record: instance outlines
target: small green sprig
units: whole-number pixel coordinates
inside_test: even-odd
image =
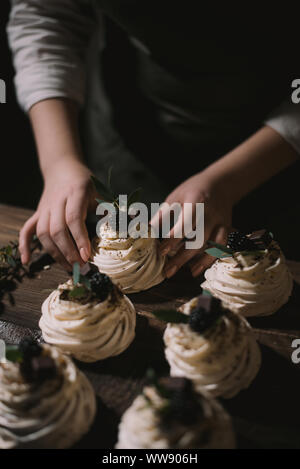
[[[234,251],[226,246],[219,243],[213,242],[215,241],[208,240],[206,244],[211,247],[205,250],[206,253],[214,257],[221,258],[233,256],[234,252]]]
[[[119,201],[119,195],[115,194],[112,188],[112,182],[111,184],[112,177],[112,173],[113,167],[110,167],[108,171],[108,175],[106,184],[102,183],[101,181],[94,176],[91,176],[91,178],[96,189],[96,190],[102,198],[96,198],[96,201],[100,204],[105,202],[109,202],[113,204],[117,210],[120,210]],[[130,205],[140,200],[142,188],[137,188],[128,195],[127,203],[129,209]]]
[[[15,287],[15,282],[21,282],[24,276],[32,276],[32,273],[23,266],[21,262],[19,250],[17,242],[12,242],[12,240],[9,244],[0,248],[0,301],[5,294],[9,294],[9,299],[12,304],[14,304],[14,300],[12,296],[11,292]],[[37,237],[34,237],[33,242],[31,248],[31,252],[34,252],[37,248],[41,249],[41,246]]]
[[[70,290],[64,290],[61,295],[62,299],[66,299],[70,301],[76,301],[89,300],[92,296],[91,282],[86,276],[81,274],[80,270],[80,266],[78,262],[73,263],[73,288]]]

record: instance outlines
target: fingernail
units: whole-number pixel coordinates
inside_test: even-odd
[[[21,255],[21,263],[24,265],[28,264],[27,263],[25,255]]]
[[[172,267],[166,271],[166,277],[169,278],[173,276],[176,273],[177,269],[178,271],[177,266],[174,266]]]
[[[86,248],[81,248],[80,251],[81,258],[82,258],[84,262],[87,262],[88,261],[90,256],[89,253]]]

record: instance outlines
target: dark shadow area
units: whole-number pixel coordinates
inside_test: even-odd
[[[103,403],[99,397],[97,397],[97,411],[95,419],[88,433],[75,445],[74,445],[73,449],[107,449],[114,448],[117,441],[118,429],[118,425],[119,419],[113,410],[109,408]]]
[[[42,181],[38,167],[35,147],[29,121],[27,117],[20,108],[17,102],[13,82],[14,72],[11,55],[7,41],[6,28],[10,7],[10,1],[1,1],[0,29],[1,59],[0,78],[4,80],[6,84],[6,103],[0,105],[1,147],[1,173],[2,175],[0,189],[0,203],[4,203],[33,209],[37,205],[42,188]]]
[[[286,447],[294,448],[296,440],[300,448],[300,432],[299,428],[300,414],[299,398],[300,392],[300,368],[285,359],[267,347],[261,345],[262,357],[262,366],[256,378],[249,388],[231,400],[222,400],[223,404],[233,418],[237,426],[239,447],[255,447],[264,448],[275,447],[279,448]]]
[[[262,329],[275,329],[289,331],[300,331],[300,287],[295,281],[294,283],[293,291],[289,300],[279,311],[272,315],[267,317],[247,318],[252,327]]]

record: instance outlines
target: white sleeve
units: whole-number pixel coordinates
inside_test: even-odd
[[[85,59],[90,37],[95,25],[89,7],[89,3],[85,0],[11,0],[12,7],[7,29],[9,42],[13,55],[13,59],[16,72],[15,83],[19,104],[27,112],[33,104],[44,99],[58,97],[64,97],[72,99],[82,104],[84,100],[85,78]]]
[[[296,152],[300,154],[300,103],[296,104],[292,102],[291,98],[286,100],[277,108],[265,119],[264,124],[272,128],[280,134],[296,151]]]

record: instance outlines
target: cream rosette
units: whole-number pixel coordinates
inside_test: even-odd
[[[94,419],[96,411],[96,402],[94,392],[89,382],[68,357],[62,354],[56,348],[44,345],[42,354],[50,356],[55,362],[57,370],[56,376],[39,383],[27,383],[20,372],[19,364],[7,361],[0,363],[0,449],[7,449],[32,448],[36,449],[45,448],[57,449],[68,448],[77,442],[89,429]]]
[[[128,348],[135,336],[136,314],[134,306],[128,298],[115,286],[104,301],[93,301],[83,304],[73,301],[61,299],[62,292],[72,288],[73,284],[71,280],[59,286],[44,302],[42,306],[42,315],[39,323],[44,340],[48,343],[55,345],[65,352],[84,362],[93,362],[113,356],[118,355]]]
[[[164,333],[165,351],[166,358],[170,365],[171,376],[189,378],[197,391],[206,393],[212,397],[232,398],[242,390],[248,388],[258,373],[261,363],[261,355],[259,347],[248,323],[245,319],[227,310],[223,315],[216,320],[213,325],[207,328],[203,333],[195,332],[188,323],[173,324],[169,323]],[[182,307],[182,313],[189,315],[196,306],[198,298],[194,298]]]
[[[293,280],[286,263],[284,256],[276,242],[273,241],[268,248],[258,253],[235,253],[233,256],[217,259],[212,266],[205,273],[205,280],[201,287],[206,290],[210,291],[212,295],[220,299],[227,308],[246,317],[271,315],[280,309],[288,300],[291,294],[293,286]]]
[[[126,293],[133,293],[146,290],[160,283],[164,280],[163,270],[165,259],[159,252],[157,239],[150,236],[151,234],[147,227],[148,237],[142,237],[134,238],[130,237],[124,238],[119,238],[117,233],[113,231],[108,223],[105,223],[100,226],[100,236],[94,239],[93,246],[93,263],[98,267],[99,271],[106,274]]]
[[[143,393],[136,398],[131,406],[124,414],[120,422],[117,449],[231,449],[235,448],[235,439],[229,415],[225,412],[221,405],[212,399],[208,399],[203,396],[198,396],[202,409],[202,414],[190,425],[181,424],[175,421],[163,426],[160,413],[166,404],[166,400],[159,395],[155,388],[151,386],[144,388]]]

